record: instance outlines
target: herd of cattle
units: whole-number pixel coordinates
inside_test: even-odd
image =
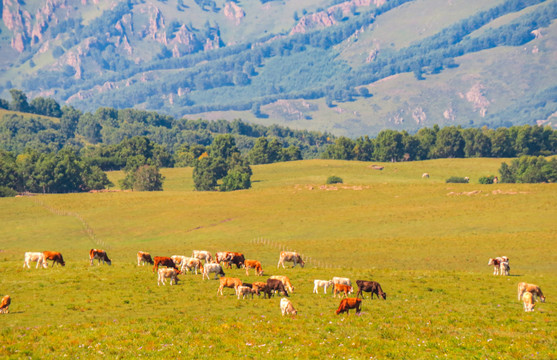
[[[242,253],[232,252],[217,252],[214,258],[209,251],[194,250],[191,257],[176,255],[169,257],[156,256],[153,258],[149,253],[140,251],[137,254],[137,266],[148,264],[154,265],[152,271],[157,273],[157,285],[166,284],[166,279],[170,279],[170,285],[177,284],[179,280],[178,275],[189,272],[202,273],[202,279],[210,280],[210,274],[214,274],[214,279],[218,279],[220,284],[217,293],[223,295],[224,288],[233,288],[238,299],[263,295],[269,299],[277,292],[284,295],[280,302],[281,315],[291,314],[296,316],[297,312],[287,296],[295,290],[289,278],[281,275],[269,276],[266,282],[259,281],[251,283],[247,283],[238,278],[225,277],[224,268],[230,269],[234,265],[239,269],[243,267],[249,277],[249,269],[254,269],[255,275],[262,276],[264,272],[259,261],[246,259]],[[386,300],[387,296],[377,281],[357,280],[358,291],[355,298],[347,298],[353,291],[352,283],[349,278],[341,277],[334,277],[330,280],[314,280],[314,286],[313,293],[318,293],[321,287],[326,295],[328,287],[332,289],[333,297],[339,295],[342,299],[335,314],[348,313],[350,309],[355,309],[357,314],[361,312],[361,305],[364,291],[370,293],[370,298],[376,297]],[[48,260],[65,267],[62,253],[50,251],[42,252],[26,252],[23,267],[30,268],[30,263],[36,263],[36,268],[48,268]],[[525,311],[534,311],[536,298],[545,303],[545,298],[539,286],[522,282],[518,286],[518,299],[523,301]],[[494,275],[509,275],[510,269],[508,257],[489,258],[488,265],[494,266]],[[284,267],[284,262],[292,262],[295,268],[298,264],[303,268],[305,263],[299,253],[282,251],[276,268]],[[100,263],[111,265],[111,261],[105,250],[91,249],[89,253],[90,265],[96,260]],[[0,313],[7,313],[11,302],[10,295],[5,295],[0,302]]]
[[[542,303],[545,302],[545,297],[542,292],[539,286],[522,282],[518,284],[518,300],[523,301],[524,309],[527,312],[534,311],[535,303],[536,299],[539,299]],[[493,266],[494,270],[493,275],[498,275],[509,276],[510,272],[509,258],[505,256],[500,256],[502,257],[490,258],[487,265]]]

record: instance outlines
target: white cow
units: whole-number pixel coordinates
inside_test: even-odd
[[[287,314],[292,315],[297,315],[297,312],[290,301],[290,300],[284,297],[284,298],[281,299],[280,304],[281,312],[283,316]]]
[[[196,259],[198,258],[185,257],[181,262],[181,272],[185,274],[186,271],[192,271],[192,273],[195,269],[195,273],[197,276],[198,272],[198,271],[203,272],[204,267],[201,261],[202,260]]]
[[[158,286],[160,286],[161,281],[164,286],[165,284],[165,280],[166,278],[170,278],[170,284],[171,286],[174,279],[174,283],[177,284],[179,279],[177,278],[178,274],[175,268],[160,268],[158,271]]]
[[[284,263],[285,261],[294,263],[293,267],[295,267],[298,263],[303,268],[305,264],[305,263],[300,255],[296,252],[281,251],[279,261],[277,267],[278,268],[279,268],[281,264],[285,269]]]
[[[36,268],[40,267],[41,265],[44,269],[48,267],[48,265],[43,252],[26,252],[23,267],[26,268],[24,267],[30,268],[30,262],[37,262]]]
[[[178,266],[182,265],[185,259],[188,259],[188,257],[181,255],[172,255],[171,258],[174,262],[176,266]]]
[[[210,263],[212,259],[212,256],[210,252],[203,250],[193,250],[192,257],[201,260],[205,260],[206,263]]]
[[[349,286],[352,286],[351,281],[349,278],[341,277],[333,277],[332,280],[333,283],[336,284],[341,284]]]
[[[203,269],[203,274],[202,278],[203,280],[206,276],[209,281],[209,274],[211,273],[215,273],[215,280],[218,279],[218,275],[222,276],[226,276],[220,264],[212,263],[206,263]]]
[[[313,293],[318,293],[318,288],[323,286],[324,290],[325,295],[328,287],[333,287],[334,285],[333,281],[331,280],[314,280],[314,288]]]

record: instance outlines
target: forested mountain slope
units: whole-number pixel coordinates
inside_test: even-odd
[[[242,119],[268,125],[276,123],[291,127],[331,132],[347,136],[373,135],[385,128],[414,131],[435,124],[491,127],[543,123],[556,124],[557,98],[556,34],[557,0],[500,0],[487,2],[476,0],[320,0],[316,1],[214,0],[122,1],[110,0],[84,0],[78,3],[62,0],[3,0],[0,40],[1,63],[0,84],[4,96],[11,87],[18,87],[32,96],[49,96],[88,112],[103,106],[152,110],[178,117],[217,119]]]

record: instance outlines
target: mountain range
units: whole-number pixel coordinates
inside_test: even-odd
[[[125,0],[24,0],[2,0],[0,35],[0,97],[9,98],[9,88],[19,88],[32,97],[50,97],[84,111],[105,107],[152,110],[177,117],[232,120],[239,119],[265,125],[277,124],[299,129],[317,130],[352,137],[376,134],[383,129],[415,131],[423,127],[457,125],[465,127],[492,127],[532,124],[557,126],[557,0],[319,0]]]

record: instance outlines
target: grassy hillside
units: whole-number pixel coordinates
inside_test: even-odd
[[[11,294],[13,301],[10,314],[3,315],[1,357],[78,358],[251,357],[409,358],[555,358],[554,330],[557,310],[550,294],[557,293],[557,276],[554,220],[557,215],[557,189],[554,184],[477,184],[478,176],[496,174],[502,159],[468,159],[386,164],[382,171],[370,169],[371,163],[317,160],[254,166],[253,189],[228,193],[192,192],[191,169],[166,169],[165,191],[155,193],[125,192],[55,195],[0,199],[0,295]],[[136,267],[135,253],[140,249],[155,255],[190,254],[193,249],[216,251],[239,251],[262,262],[265,276],[245,275],[244,269],[225,270],[226,274],[251,282],[266,279],[268,274],[288,275],[296,288],[290,299],[300,314],[293,318],[280,316],[278,295],[271,299],[238,300],[230,288],[217,297],[218,282],[193,275],[181,275],[178,286],[158,286],[150,267]],[[387,301],[365,299],[361,316],[335,316],[334,311],[340,302],[329,295],[312,295],[313,279],[329,279],[334,276],[377,280],[388,294]],[[22,269],[24,251],[61,250],[67,263],[66,268]],[[522,280],[540,285],[549,301],[537,304],[534,313],[525,313],[516,297],[516,284]],[[275,269],[279,251],[286,248],[303,253],[308,265],[303,269]],[[495,277],[487,263],[488,258],[503,255],[510,257],[511,277]],[[113,261],[113,266],[88,266],[87,250],[93,247],[104,247]],[[448,176],[470,176],[471,184],[445,184]],[[334,187],[322,185],[330,174],[342,177],[345,184]],[[422,172],[430,172],[430,179],[421,179]],[[111,180],[122,175],[112,172]]]

